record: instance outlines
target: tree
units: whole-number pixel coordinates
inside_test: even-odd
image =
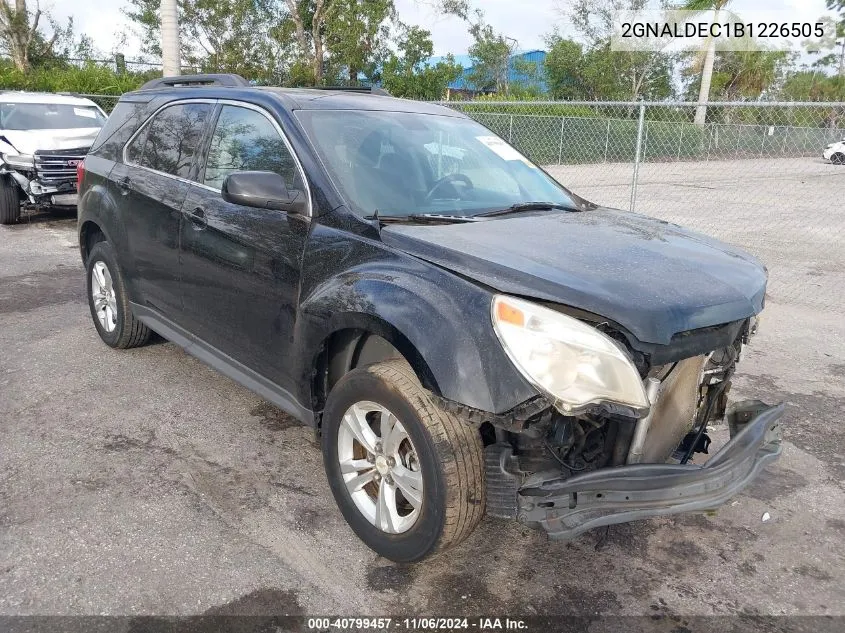
[[[632,100],[641,97],[657,100],[672,96],[674,89],[672,76],[675,63],[675,57],[640,52],[624,53],[611,50],[609,40],[598,40],[593,46],[586,46],[555,34],[548,39],[548,52],[545,63],[546,75],[550,91],[556,99],[607,99]]]
[[[839,57],[838,74],[839,77],[845,77],[845,0],[826,0],[826,5],[829,10],[834,10],[839,12],[840,18],[836,25],[836,38],[842,41],[837,43],[840,47]]]
[[[280,27],[283,34],[293,32],[302,60],[300,68],[310,66],[310,71],[314,84],[323,84],[325,54],[326,52],[325,27],[328,11],[333,0],[284,0],[289,13]]]
[[[331,52],[331,57],[341,63],[347,73],[350,84],[357,85],[359,72],[363,72],[371,80],[388,55],[387,41],[390,36],[390,23],[396,16],[393,0],[335,0],[327,13],[327,47]]]
[[[464,3],[458,2],[444,9],[458,15],[469,22],[469,32],[475,42],[468,48],[468,53],[473,63],[473,67],[469,77],[469,82],[475,90],[484,91],[497,91],[501,93],[509,92],[510,59],[516,49],[517,41],[495,31],[492,26],[484,21],[484,15],[481,9],[476,9],[471,18],[467,15]]]
[[[31,67],[30,59],[33,53],[34,45],[38,45],[39,50],[42,54],[52,48],[56,35],[50,40],[45,40],[39,33],[38,29],[42,13],[38,0],[35,4],[36,8],[34,14],[30,15],[27,6],[26,0],[14,0],[14,6],[7,0],[0,0],[0,38],[3,46],[17,69],[23,72],[29,71]]]
[[[694,121],[697,124],[701,125],[705,123],[715,61],[716,51],[716,39],[711,37],[706,39],[702,49],[703,61],[698,100]],[[717,20],[720,13],[728,5],[731,0],[686,0],[682,6],[684,10],[700,12],[715,11],[715,16]]]
[[[792,62],[792,55],[786,51],[770,50],[762,47],[751,50],[721,51],[717,49],[711,74],[711,83],[709,94],[725,101],[757,99],[769,92],[778,90]],[[694,64],[685,73],[698,76],[698,67]],[[700,93],[700,85],[693,83],[689,90]]]
[[[635,99],[646,96],[650,98],[665,98],[672,94],[672,75],[677,58],[658,51],[640,51],[624,52],[611,50],[610,43],[613,32],[615,13],[622,11],[639,11],[652,6],[667,7],[668,0],[572,0],[558,6],[558,12],[573,25],[584,45],[552,33],[549,39],[550,53],[554,52],[551,62],[547,59],[547,69],[550,83],[571,93],[577,89],[582,98],[599,99]],[[563,76],[564,72],[574,72],[575,80]],[[577,47],[582,51],[580,57],[576,55]]]
[[[249,78],[266,79],[273,75],[278,55],[269,34],[274,18],[274,5],[268,0],[178,0],[181,49],[181,58],[185,65],[200,68],[209,72],[234,72]],[[161,0],[130,0],[125,14],[140,27],[144,53],[161,57],[159,12]]]
[[[454,62],[451,56],[433,66],[425,62],[433,55],[433,45],[430,32],[417,26],[401,25],[397,44],[398,52],[402,54],[390,53],[382,71],[382,85],[394,96],[424,100],[437,100],[442,98],[449,83],[458,78],[462,72],[462,67]]]

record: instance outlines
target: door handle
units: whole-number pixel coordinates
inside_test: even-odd
[[[128,195],[130,191],[131,181],[130,176],[126,176],[121,179],[117,181],[118,186],[121,192],[121,195]]]
[[[202,208],[197,207],[190,212],[189,218],[196,229],[203,229],[207,227],[208,221]]]

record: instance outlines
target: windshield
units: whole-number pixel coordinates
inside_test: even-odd
[[[83,106],[64,104],[14,103],[0,103],[0,129],[11,130],[29,130],[91,128],[101,128],[106,120],[103,115],[95,106]]]
[[[336,185],[356,214],[369,217],[376,211],[383,216],[406,216],[412,214],[444,214],[468,216],[525,202],[540,201],[574,207],[573,200],[562,187],[516,150],[483,126],[469,119],[416,113],[327,110],[300,110],[297,115]]]

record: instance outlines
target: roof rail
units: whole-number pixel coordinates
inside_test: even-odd
[[[159,78],[151,80],[142,85],[138,90],[149,90],[169,87],[190,86],[196,87],[201,86],[247,87],[251,84],[241,76],[236,74],[196,74],[194,75],[185,75]]]
[[[380,87],[358,86],[311,86],[310,88],[314,89],[332,91],[342,91],[368,93],[383,96],[391,96],[388,91]]]

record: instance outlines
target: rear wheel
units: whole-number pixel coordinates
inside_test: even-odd
[[[416,561],[460,542],[472,532],[483,516],[485,499],[482,443],[476,428],[435,406],[409,366],[404,361],[391,361],[356,369],[344,376],[331,391],[325,409],[322,428],[324,461],[330,487],[343,515],[356,534],[372,549],[386,558],[399,562]]]
[[[845,154],[841,153],[836,153],[831,156],[831,163],[838,165],[845,164]]]
[[[131,310],[123,277],[118,266],[114,251],[109,242],[99,241],[91,248],[86,265],[88,298],[89,306],[95,326],[102,340],[111,347],[125,349],[140,346],[147,342],[151,333],[149,329],[135,317]]]
[[[7,176],[0,176],[0,224],[7,225],[14,224],[19,220],[21,211],[20,194],[19,188],[17,184]]]

